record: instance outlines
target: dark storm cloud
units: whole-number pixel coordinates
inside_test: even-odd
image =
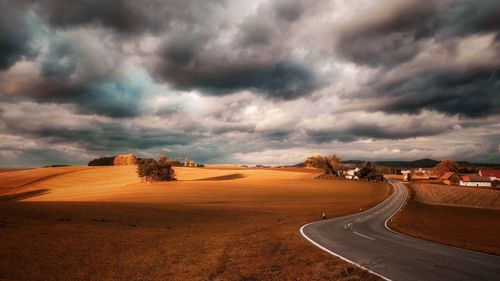
[[[385,3],[390,5],[381,5],[359,17],[352,25],[346,27],[341,33],[336,44],[336,50],[345,58],[359,64],[378,67],[392,67],[412,59],[422,50],[422,41],[429,38],[437,40],[446,40],[450,37],[487,32],[500,32],[500,2],[485,0],[476,1],[472,0],[450,1],[428,1],[424,4],[420,1],[413,0],[397,1],[390,0]]]
[[[304,11],[305,7],[303,6],[307,4],[302,1],[284,0],[281,0],[275,2],[273,7],[275,11],[277,17],[285,20],[289,22],[293,22],[298,20],[302,15]]]
[[[174,63],[165,61],[163,63],[158,70],[159,73],[164,79],[182,89],[201,89],[206,93],[213,95],[224,95],[239,90],[243,90],[247,89],[265,93],[271,98],[286,99],[292,99],[308,94],[318,86],[318,82],[312,72],[304,66],[287,59],[274,63],[228,62],[220,61],[219,63],[211,65],[198,65],[194,62],[187,62],[182,65],[178,64],[179,59],[175,59]]]
[[[263,21],[255,20],[247,20],[240,26],[239,35],[239,44],[244,47],[249,47],[257,45],[267,45],[271,44],[275,36],[277,35],[273,25]]]
[[[42,102],[67,103],[77,105],[80,112],[85,113],[95,113],[115,117],[131,117],[139,114],[142,100],[148,94],[144,92],[144,86],[140,80],[147,77],[147,73],[142,75],[146,77],[134,77],[138,75],[123,72],[121,65],[121,53],[119,49],[105,49],[104,47],[74,36],[68,36],[48,34],[46,39],[48,43],[47,48],[49,53],[39,58],[40,64],[33,64],[34,69],[32,71],[39,74],[28,78],[24,76],[16,75],[10,76],[8,72],[0,74],[0,92],[8,96],[23,96],[32,98]],[[111,52],[108,56],[107,52]]]
[[[127,80],[113,80],[101,82],[87,81],[80,83],[73,84],[63,83],[51,83],[50,80],[46,82],[51,84],[42,91],[38,91],[37,94],[45,95],[36,99],[42,102],[56,102],[61,103],[74,104],[78,106],[78,112],[90,114],[96,113],[102,115],[118,118],[136,116],[140,114],[140,103],[143,98],[141,88],[130,87]]]
[[[52,77],[56,77],[65,78],[70,75],[75,71],[77,64],[78,59],[72,46],[69,42],[64,41],[60,42],[52,42],[50,48],[48,56],[45,59],[42,64],[41,71],[42,76],[47,78]]]
[[[24,95],[40,102],[71,104],[76,105],[80,113],[94,114],[95,113],[102,115],[119,118],[136,116],[140,113],[141,103],[144,94],[141,88],[129,84],[126,78],[120,79],[113,79],[101,81],[86,80],[82,81],[73,81],[64,79],[62,75],[58,77],[47,77],[42,80],[34,81],[32,85],[28,85],[24,88],[18,89],[23,92],[16,91],[15,96]],[[54,69],[46,68],[44,74],[47,75],[52,74]],[[13,94],[5,89],[5,94]]]
[[[406,112],[418,113],[424,108],[432,109],[449,114],[458,114],[470,117],[482,117],[500,113],[500,67],[491,68],[481,68],[473,69],[463,72],[451,69],[439,71],[434,71],[416,76],[394,83],[375,85],[374,89],[382,99],[382,102],[373,109],[399,113]]]
[[[66,114],[63,116],[68,120],[63,120],[53,123],[46,119],[51,116],[40,112],[28,112],[34,105],[30,105],[20,109],[23,114],[12,115],[4,112],[0,112],[1,119],[0,124],[8,134],[22,136],[28,139],[43,139],[53,144],[76,144],[89,151],[99,152],[100,151],[112,151],[143,150],[160,147],[175,145],[187,145],[191,143],[194,138],[199,139],[201,136],[194,133],[185,133],[177,132],[167,129],[162,129],[150,130],[138,127],[128,127],[123,123],[115,121],[91,119],[82,115]],[[19,123],[26,123],[33,116],[38,119],[39,126],[18,126]],[[72,126],[65,126],[65,122],[71,122],[76,124],[76,127]],[[92,122],[92,124],[80,124],[80,122]]]
[[[291,22],[297,21],[305,9],[301,1],[293,1],[289,3],[283,2],[275,3],[267,2],[258,7],[255,13],[244,18],[240,24],[236,26],[236,34],[229,43],[219,45],[218,40],[222,30],[215,30],[205,27],[200,27],[194,30],[182,30],[175,35],[166,37],[162,45],[157,52],[158,58],[155,64],[154,71],[158,79],[166,81],[180,89],[198,89],[208,95],[225,95],[241,90],[250,90],[263,93],[269,97],[277,99],[292,99],[310,94],[314,90],[318,88],[321,84],[314,71],[308,64],[290,58],[290,48],[285,44],[291,35]]]
[[[469,117],[483,117],[498,113],[500,80],[498,76],[500,56],[497,40],[487,47],[491,50],[497,49],[495,59],[481,65],[473,61],[460,64],[453,64],[461,54],[458,48],[462,41],[471,36],[493,33],[498,40],[500,28],[500,1],[431,1],[424,5],[419,1],[412,1],[388,2],[394,4],[394,8],[380,7],[367,14],[367,18],[360,17],[359,21],[343,31],[337,42],[336,49],[343,57],[355,63],[381,69],[378,73],[372,76],[369,83],[364,84],[361,91],[352,95],[360,101],[372,101],[367,110],[381,110],[392,113],[418,113],[425,109],[430,109],[449,114],[458,114]],[[432,54],[428,49],[430,40],[436,45],[442,46],[443,52],[435,54],[436,62],[429,61],[422,70],[407,75],[412,66],[412,60],[421,53]],[[445,65],[436,63],[445,55],[451,57]],[[415,69],[423,67],[416,64]]]
[[[367,122],[365,123],[357,122],[345,128],[339,129],[334,128],[330,129],[323,129],[317,130],[307,129],[306,132],[307,136],[317,143],[324,143],[333,141],[350,142],[361,139],[392,140],[399,140],[424,136],[430,136],[442,134],[447,129],[440,126],[436,126],[432,124],[410,123],[408,127],[403,129],[399,126],[393,126],[389,125],[383,126],[373,122]]]
[[[133,0],[109,0],[105,1],[91,0],[77,0],[73,1],[55,0],[48,0],[44,1],[40,1],[35,7],[36,12],[54,27],[63,28],[69,28],[77,26],[90,25],[98,25],[110,28],[120,33],[127,34],[133,34],[147,32],[151,32],[155,33],[164,31],[169,29],[171,23],[180,21],[186,24],[195,24],[203,17],[204,13],[208,13],[213,12],[212,7],[220,5],[222,1],[214,0],[205,1],[175,0],[166,1],[156,0],[135,1]]]
[[[37,137],[48,138],[58,143],[76,143],[91,151],[112,151],[140,150],[173,145],[187,145],[191,143],[192,136],[166,131],[160,131],[128,130],[124,127],[113,125],[103,125],[91,129],[73,130],[45,129],[30,133]]]
[[[336,50],[344,57],[358,64],[365,64],[371,66],[392,66],[411,59],[417,54],[420,49],[420,39],[432,36],[436,28],[435,15],[437,12],[435,8],[435,1],[430,1],[423,6],[419,1],[403,1],[391,10],[381,11],[388,8],[386,6],[377,8],[375,11],[371,11],[367,13],[351,26],[346,27],[341,33],[336,44]]]
[[[8,1],[0,1],[0,71],[7,69],[16,63],[20,59],[26,58],[30,59],[35,57],[37,53],[37,49],[33,46],[31,41],[32,37],[32,31],[29,25],[27,11],[23,5],[18,3],[11,3]]]

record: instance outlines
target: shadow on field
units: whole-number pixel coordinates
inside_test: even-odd
[[[246,176],[240,173],[234,173],[236,174],[232,174],[221,176],[211,177],[207,178],[194,180],[195,181],[220,181],[238,179],[243,178]]]
[[[35,190],[24,192],[13,194],[0,196],[0,202],[11,201],[18,201],[20,200],[45,194],[49,192],[49,189],[39,189]]]

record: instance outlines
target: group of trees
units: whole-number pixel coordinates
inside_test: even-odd
[[[114,161],[116,156],[112,156],[110,157],[103,157],[91,160],[88,164],[88,166],[112,166],[114,165]]]
[[[383,175],[377,171],[376,165],[371,162],[367,161],[363,165],[360,169],[357,175],[359,179],[366,179],[370,180],[383,181],[384,179]]]
[[[172,167],[204,167],[204,164],[198,164],[192,160],[186,157],[184,163],[180,162],[178,158],[169,159],[166,155],[161,155],[157,161],[153,159],[143,159],[139,160],[138,165],[137,172],[140,178],[146,181],[168,181],[175,180],[175,173]]]
[[[401,168],[390,167],[386,166],[377,166],[376,168],[379,173],[384,174],[394,174],[401,175]]]
[[[317,168],[325,170],[325,173],[330,174],[336,174],[338,170],[342,170],[345,168],[344,167],[341,163],[341,158],[335,154],[330,156],[325,156],[317,155],[309,157],[305,160],[304,165],[306,167],[310,167]]]
[[[445,173],[449,172],[453,172],[458,173],[460,168],[460,166],[455,162],[451,160],[442,160],[441,162],[434,167],[434,174],[436,177],[440,177],[444,175]]]
[[[159,157],[161,158],[157,161],[153,159],[141,159],[138,161],[137,172],[141,180],[150,181],[170,181],[175,180],[175,172],[172,168],[172,165],[168,161],[167,157]]]
[[[198,164],[193,160],[192,160],[187,157],[185,157],[184,162],[181,162],[179,158],[169,158],[165,155],[161,155],[159,159],[165,163],[167,163],[174,167],[204,167],[204,165],[202,164]]]

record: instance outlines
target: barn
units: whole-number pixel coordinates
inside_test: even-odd
[[[457,184],[460,182],[461,178],[454,172],[447,172],[442,176],[439,178],[447,185]]]
[[[462,176],[460,182],[460,186],[475,187],[491,187],[492,183],[489,177],[485,177],[477,175],[464,175],[466,176]]]

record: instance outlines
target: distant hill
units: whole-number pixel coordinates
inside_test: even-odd
[[[305,163],[303,162],[299,162],[301,163],[298,163],[294,165],[288,165],[284,167],[291,168],[303,168],[305,167]]]
[[[393,167],[410,168],[431,168],[436,166],[439,162],[439,161],[431,159],[418,159],[420,160],[410,161],[375,161],[376,166],[377,165]]]
[[[436,166],[440,161],[435,160],[431,159],[418,159],[420,160],[408,161],[371,161],[376,164],[376,165],[390,167],[405,168],[409,169],[414,168],[432,168]],[[500,169],[500,163],[473,163],[466,161],[457,161],[458,164],[462,166],[476,167],[493,168]],[[352,164],[358,166],[360,166],[366,161],[362,160],[349,160],[341,162],[344,164]],[[293,165],[288,167],[304,167],[304,162]]]

